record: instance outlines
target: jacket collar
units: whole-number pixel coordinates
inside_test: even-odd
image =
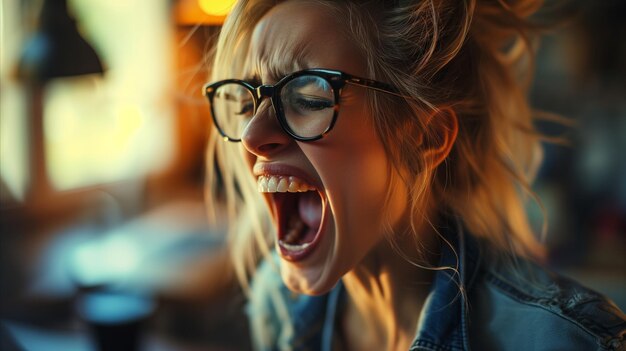
[[[448,221],[441,229],[442,252],[439,267],[448,267],[439,271],[435,275],[432,286],[419,318],[416,337],[410,349],[411,351],[426,350],[458,350],[469,351],[468,316],[468,310],[467,293],[471,287],[480,265],[480,248],[472,237],[466,234],[460,220],[454,219]]]

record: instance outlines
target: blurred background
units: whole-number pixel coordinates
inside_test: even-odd
[[[242,295],[224,261],[224,223],[207,220],[204,202],[204,150],[211,126],[208,107],[200,92],[212,68],[206,57],[212,48],[231,1],[190,0],[0,0],[0,350],[244,350],[250,348]],[[626,2],[620,0],[590,1],[578,0],[560,9],[568,18],[549,32],[540,46],[531,97],[534,107],[566,116],[576,122],[574,129],[543,122],[538,127],[549,135],[567,137],[569,145],[545,144],[545,161],[535,188],[545,205],[549,225],[547,242],[551,267],[613,298],[623,311],[626,307],[626,134]],[[536,206],[528,208],[537,224],[543,219]]]

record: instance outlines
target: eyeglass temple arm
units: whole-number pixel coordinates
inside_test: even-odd
[[[349,84],[363,87],[385,93],[404,98],[411,99],[411,97],[400,94],[396,89],[389,85],[376,81],[368,79],[351,76],[345,78],[346,83]]]

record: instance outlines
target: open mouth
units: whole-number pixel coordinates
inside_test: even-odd
[[[313,186],[294,176],[285,176],[263,175],[258,177],[258,191],[264,193],[270,193],[273,200],[275,213],[277,217],[278,243],[282,256],[291,261],[298,261],[303,259],[313,251],[320,237],[324,203],[322,193]]]

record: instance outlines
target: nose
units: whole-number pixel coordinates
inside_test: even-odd
[[[271,103],[270,99],[263,99],[258,108],[256,113],[245,128],[242,135],[242,144],[249,152],[261,157],[267,157],[276,153],[290,143],[292,140],[282,129],[275,115],[275,111]]]

